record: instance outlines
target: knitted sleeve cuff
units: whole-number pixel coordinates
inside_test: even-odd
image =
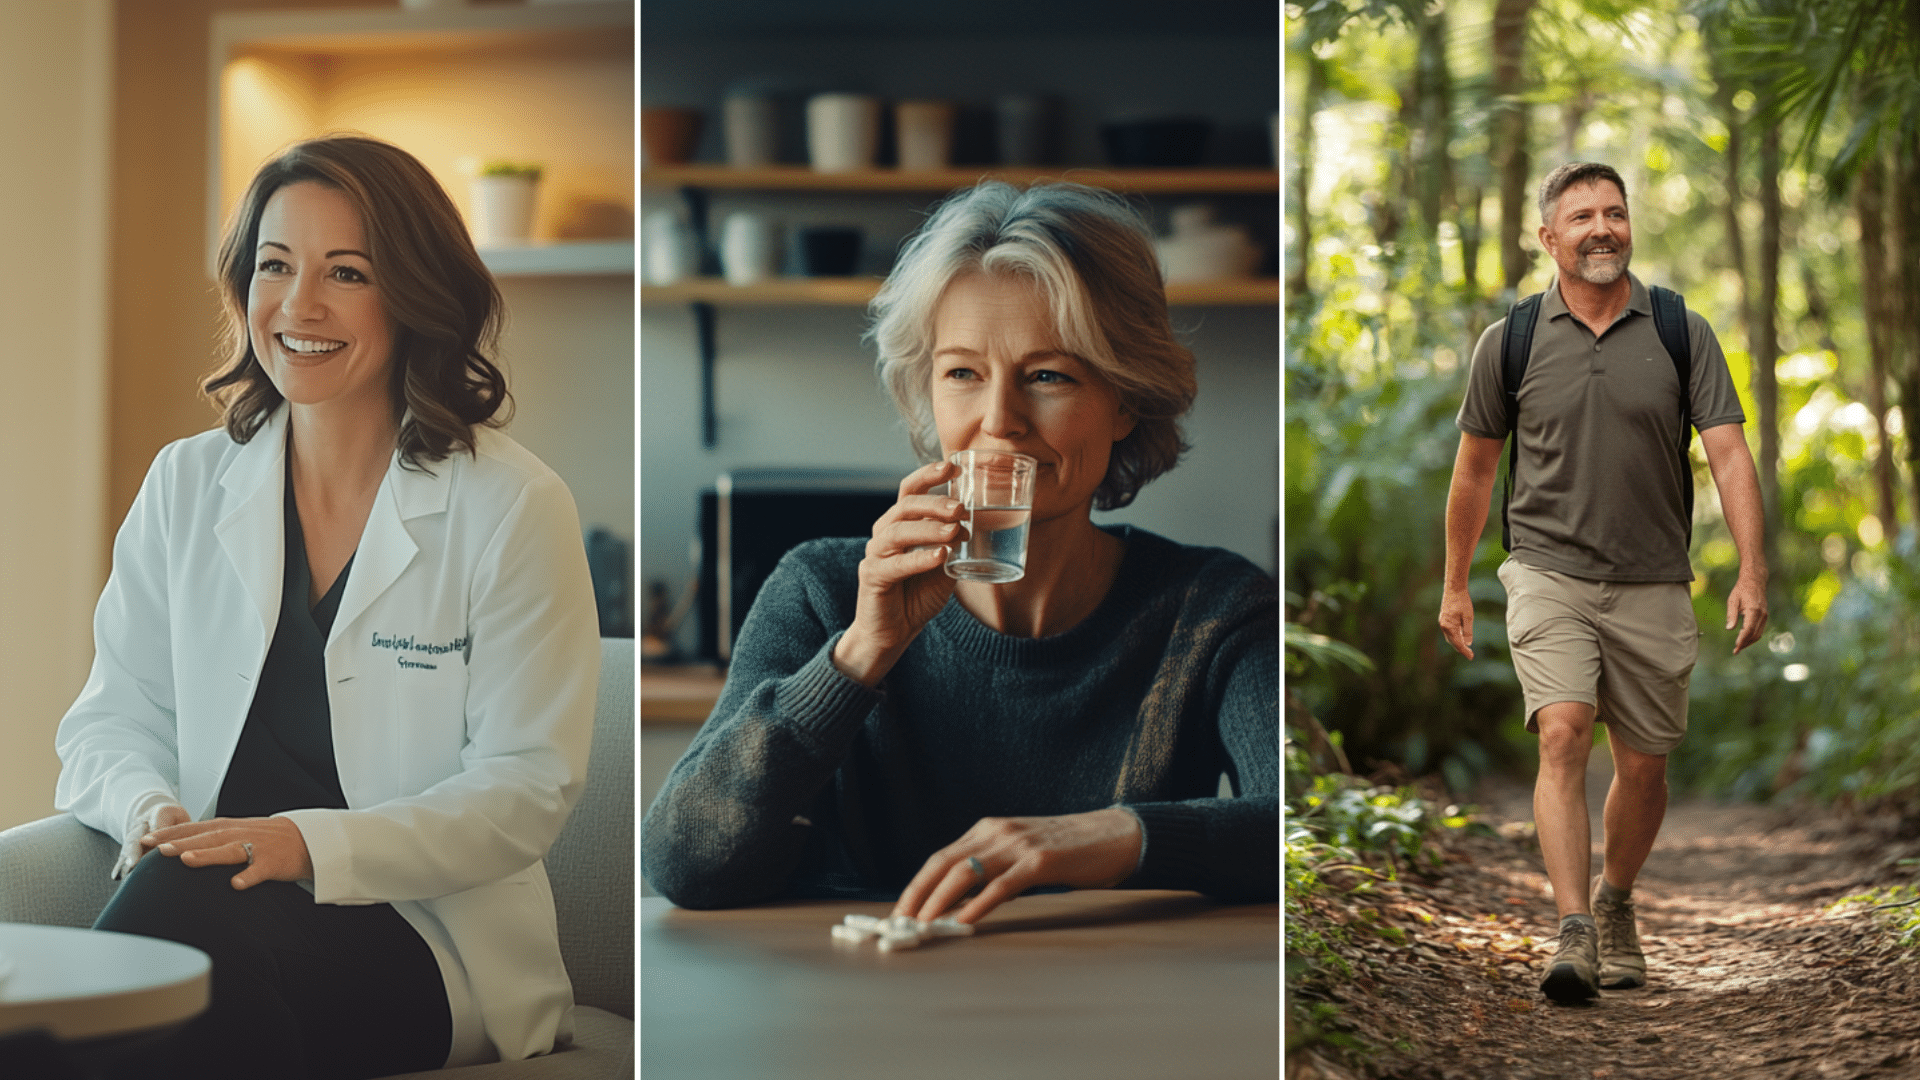
[[[1143,888],[1195,889],[1208,879],[1208,868],[1205,856],[1207,826],[1203,814],[1194,808],[1175,803],[1150,803],[1123,806],[1142,823],[1143,841],[1140,862],[1134,876],[1127,884]]]
[[[819,741],[835,741],[856,728],[882,699],[881,693],[847,677],[833,664],[832,653],[843,632],[832,635],[806,664],[793,674],[780,681],[774,692],[774,704],[779,714],[812,739]]]

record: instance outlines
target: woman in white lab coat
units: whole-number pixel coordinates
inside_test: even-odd
[[[400,149],[366,138],[328,138],[297,144],[261,169],[234,214],[220,252],[219,283],[232,340],[229,359],[204,387],[224,412],[224,426],[162,449],[120,531],[95,622],[96,657],[85,688],[60,725],[58,805],[122,842],[122,887],[96,926],[186,941],[213,955],[211,1007],[132,1072],[138,1076],[365,1076],[543,1054],[569,1038],[571,998],[542,861],[583,785],[598,673],[597,626],[575,507],[559,477],[497,430],[509,403],[503,374],[487,358],[500,322],[500,298],[451,202],[423,165]]]

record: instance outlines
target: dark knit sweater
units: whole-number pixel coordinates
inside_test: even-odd
[[[666,781],[643,821],[642,870],[654,888],[680,906],[711,909],[799,895],[894,897],[932,853],[985,817],[1064,815],[1123,805],[1138,815],[1146,835],[1141,864],[1120,887],[1196,890],[1227,899],[1272,899],[1278,892],[1278,609],[1274,582],[1245,559],[1220,549],[1182,546],[1140,529],[1109,528],[1127,547],[1109,594],[1082,623],[1057,636],[1031,640],[997,634],[950,600],[874,690],[846,678],[832,665],[831,649],[853,619],[862,539],[820,540],[795,547],[767,580],[742,628],[725,687],[714,711]],[[1237,797],[1215,798],[1223,770]]]

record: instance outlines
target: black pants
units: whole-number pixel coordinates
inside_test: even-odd
[[[290,882],[266,882],[241,892],[229,883],[240,866],[191,867],[154,851],[143,857],[95,924],[95,928],[173,940],[199,948],[212,957],[210,1006],[146,1060],[129,1067],[126,1077],[212,1079],[230,1077],[335,1080],[441,1068],[450,1050],[451,1019],[440,969],[427,944],[389,904],[344,906],[315,903],[309,892]]]

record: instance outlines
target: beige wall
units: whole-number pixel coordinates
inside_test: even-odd
[[[112,218],[113,236],[107,497],[103,527],[109,537],[123,518],[155,453],[167,442],[210,428],[218,418],[195,388],[214,362],[219,310],[206,270],[206,201],[210,100],[208,49],[212,15],[220,11],[388,6],[363,0],[117,0],[115,14]]]
[[[84,679],[91,656],[90,615],[101,580],[104,455],[109,77],[112,35],[110,0],[50,3],[39,0],[0,0],[0,251],[0,326],[7,327],[0,353],[0,382],[9,397],[8,419],[0,432],[0,829],[51,813],[57,764],[52,745],[55,725]]]

